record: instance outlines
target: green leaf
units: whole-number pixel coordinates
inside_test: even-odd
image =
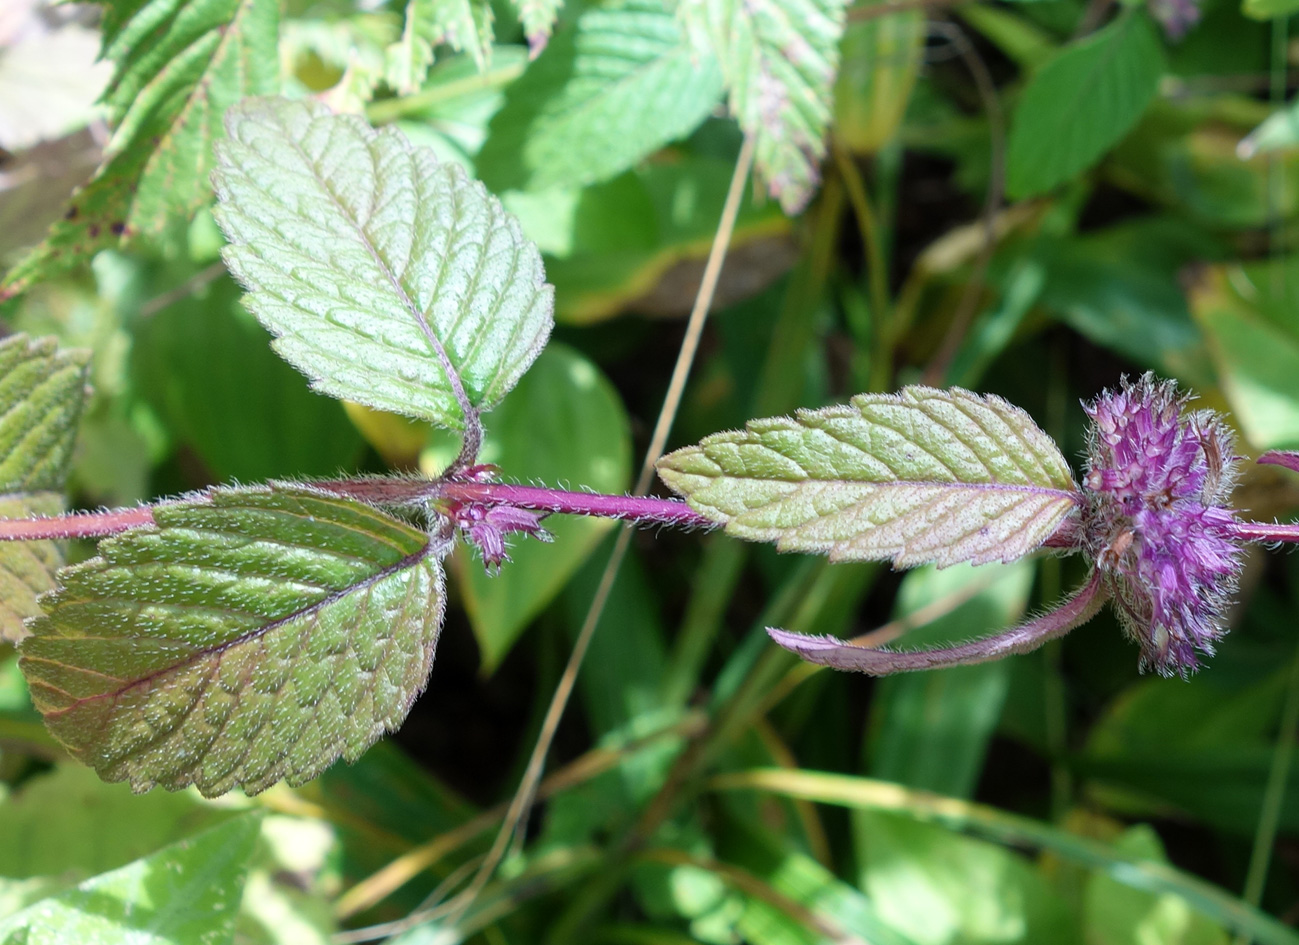
[[[228,819],[233,813],[205,803],[191,793],[154,792],[144,797],[133,794],[125,784],[105,784],[90,769],[66,760],[51,770],[28,780],[0,806],[0,835],[6,839],[0,846],[0,876],[20,878],[43,876],[61,877],[66,886],[101,872],[115,869],[171,843]]]
[[[1080,943],[1073,917],[1046,879],[1023,856],[979,839],[961,836],[934,824],[920,823],[907,817],[879,811],[857,811],[859,828],[869,841],[863,846],[859,885],[877,908],[881,919],[918,942],[1000,943],[1008,941],[1049,942],[1061,945]],[[1012,937],[1006,934],[1011,928],[1018,933]]]
[[[252,99],[229,112],[227,123],[230,137],[219,145],[218,219],[230,243],[224,254],[229,267],[250,290],[245,303],[277,338],[273,347],[326,394],[455,428],[465,424],[443,364],[458,375],[472,404],[489,410],[510,390],[543,347],[552,325],[553,291],[545,282],[540,254],[524,237],[516,220],[457,166],[438,163],[430,150],[414,147],[396,130],[373,131],[357,117],[330,114],[322,105],[278,99]]]
[[[838,65],[838,46],[844,23],[845,0],[681,0],[679,6],[687,29],[698,46],[712,50],[720,62],[729,94],[730,108],[744,131],[755,138],[755,162],[769,189],[788,213],[796,213],[808,203],[818,179],[818,165],[825,152],[824,136],[830,117],[833,85]]]
[[[140,945],[172,945],[181,941],[214,945],[231,942],[248,862],[258,835],[261,817],[252,814],[236,819],[85,882],[75,888],[43,900],[0,921],[0,942],[4,945],[58,945],[69,942],[131,942]]]
[[[133,387],[170,429],[177,441],[190,445],[208,471],[221,481],[255,482],[278,476],[328,476],[356,466],[364,442],[337,401],[311,393],[301,376],[272,352],[266,331],[239,304],[240,293],[234,281],[224,277],[201,294],[141,319],[135,327],[131,352]]]
[[[1156,94],[1164,66],[1163,48],[1147,18],[1130,12],[1116,22],[1063,49],[1031,78],[1015,111],[1008,144],[1007,185],[1011,197],[1020,199],[1046,192],[1092,165],[1134,126]]]
[[[1299,445],[1299,393],[1294,386],[1299,364],[1299,332],[1293,325],[1268,316],[1265,307],[1285,300],[1268,298],[1266,272],[1243,272],[1237,267],[1218,266],[1204,269],[1190,294],[1192,310],[1209,341],[1209,349],[1218,369],[1221,385],[1245,439],[1258,450],[1294,448]]]
[[[402,94],[410,94],[421,86],[434,60],[434,49],[444,43],[457,51],[468,51],[480,71],[486,69],[491,53],[493,12],[490,3],[485,0],[410,0],[406,7],[405,24],[401,39],[386,50],[386,72],[388,84]]]
[[[963,798],[972,794],[984,765],[987,747],[1000,719],[1012,663],[1002,660],[971,666],[951,667],[930,672],[893,676],[880,680],[871,715],[878,720],[870,742],[870,774],[874,777]],[[899,642],[906,647],[934,647],[989,634],[1015,623],[1024,613],[1033,580],[1033,562],[1020,560],[1004,568],[989,570],[958,566],[941,571],[928,567],[908,572],[900,585],[895,621],[923,621],[926,610],[936,606],[950,611],[906,633]],[[862,844],[869,844],[869,828],[858,834]]]
[[[834,124],[836,139],[853,152],[873,154],[892,138],[900,126],[918,76],[926,32],[924,16],[919,10],[907,10],[848,23],[841,44],[842,61],[834,85]],[[872,4],[862,8],[876,14],[883,4]]]
[[[134,790],[194,784],[209,797],[241,785],[252,794],[283,778],[296,786],[318,775],[340,755],[354,761],[384,731],[398,727],[427,678],[442,619],[444,543],[352,500],[287,486],[216,490],[206,499],[163,504],[154,509],[155,525],[100,542],[99,557],[59,572],[60,590],[42,599],[45,616],[34,620],[20,660],[35,703],[53,734],[76,756],[111,781],[129,779]]]
[[[187,216],[209,201],[213,140],[222,137],[221,116],[245,96],[270,93],[278,89],[278,0],[116,0],[105,11],[103,57],[114,61],[117,70],[104,98],[114,130],[101,166],[88,184],[73,196],[63,219],[54,225],[45,241],[8,274],[0,290],[0,300],[24,291],[31,283],[86,260],[97,251],[142,233],[157,236],[176,215]]]
[[[1272,114],[1244,139],[1240,143],[1237,150],[1241,158],[1251,158],[1256,155],[1281,150],[1292,149],[1299,145],[1299,98],[1295,98],[1285,108],[1279,109]]]
[[[583,324],[610,318],[630,308],[659,315],[684,317],[689,311],[720,216],[734,163],[708,157],[686,157],[670,163],[651,163],[599,185],[576,191],[507,195],[507,204],[520,215],[527,232],[544,244],[549,275],[556,288],[556,316],[561,322]],[[791,255],[790,220],[769,200],[758,206],[747,191],[740,208],[728,256],[734,266],[722,269],[716,305],[723,308],[780,275]]]
[[[909,386],[896,395],[857,395],[850,405],[798,412],[795,417],[752,420],[743,431],[716,434],[659,460],[659,475],[697,511],[724,526],[730,535],[756,541],[775,541],[781,550],[829,553],[831,560],[892,560],[898,568],[929,562],[944,566],[967,560],[976,564],[1020,558],[1044,542],[1077,506],[1078,492],[1062,454],[1026,413],[996,396]]]
[[[981,835],[1001,844],[1017,847],[1036,846],[1093,869],[1099,869],[1128,888],[1177,896],[1201,914],[1264,945],[1297,945],[1299,933],[1239,898],[1203,880],[1162,863],[1152,861],[1041,822],[990,807],[903,788],[891,783],[824,772],[770,768],[723,774],[712,779],[715,790],[752,789],[859,810],[893,812],[918,821],[940,825],[945,829]]]
[[[526,470],[529,476],[548,483],[572,483],[604,493],[625,491],[631,472],[631,436],[629,422],[617,391],[592,363],[571,349],[551,344],[496,415],[479,458],[508,470]],[[510,550],[512,561],[493,577],[464,549],[459,556],[466,607],[481,650],[483,670],[490,672],[499,664],[530,620],[558,594],[613,523],[608,520],[556,515],[544,524],[556,539],[549,547],[521,537]]]
[[[1244,15],[1257,20],[1271,20],[1275,18],[1288,16],[1299,9],[1299,0],[1243,0],[1241,10]]]
[[[20,334],[0,341],[0,518],[16,518],[59,514],[65,507],[63,490],[86,394],[88,352],[59,350],[54,338],[34,340]],[[35,598],[54,586],[54,573],[63,562],[60,546],[50,541],[0,542],[0,640],[17,641],[27,634],[22,621],[39,613]]]
[[[1138,945],[1149,942],[1174,943],[1178,945],[1225,945],[1230,940],[1223,929],[1192,909],[1185,899],[1168,893],[1158,895],[1131,888],[1098,871],[1089,877],[1084,891],[1083,914],[1085,941],[1108,945]],[[1167,859],[1158,834],[1148,825],[1140,824],[1129,829],[1113,843],[1117,851],[1148,861],[1166,863]]]
[[[594,7],[580,15],[573,28],[562,32],[507,92],[505,106],[493,117],[490,134],[475,164],[481,178],[494,191],[580,186],[612,178],[671,141],[687,135],[707,117],[723,94],[721,73],[712,57],[703,57],[689,45],[675,16],[658,0],[623,0],[615,5]]]

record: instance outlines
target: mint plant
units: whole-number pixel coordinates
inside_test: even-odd
[[[1220,636],[1245,541],[1299,541],[1299,527],[1240,522],[1227,504],[1240,460],[1223,420],[1210,411],[1191,412],[1172,382],[1126,381],[1087,408],[1092,423],[1087,472],[1078,486],[1060,450],[1024,411],[997,397],[923,387],[855,397],[851,404],[752,422],[661,458],[658,473],[683,501],[585,493],[500,482],[503,471],[479,464],[484,412],[499,403],[537,355],[550,333],[552,298],[539,255],[512,217],[481,185],[392,130],[378,131],[316,103],[254,97],[229,110],[214,179],[227,264],[247,289],[246,304],[275,336],[274,347],[321,392],[459,430],[460,452],[437,478],[371,477],[224,487],[149,508],[3,522],[0,537],[43,542],[33,550],[9,549],[0,562],[18,591],[8,605],[20,616],[53,583],[22,631],[20,666],[53,736],[107,780],[128,780],[135,790],[194,785],[205,795],[305,783],[341,756],[353,760],[405,718],[430,671],[446,607],[443,563],[457,538],[476,546],[489,570],[502,567],[512,535],[545,539],[544,514],[596,515],[635,522],[724,528],[728,535],[843,561],[889,560],[896,566],[1008,563],[1043,548],[1085,554],[1093,573],[1061,607],[991,637],[937,649],[902,651],[770,629],[773,640],[814,663],[878,674],[979,662],[1028,651],[1088,620],[1111,598],[1147,669],[1189,675]],[[19,337],[3,342],[7,481],[23,512],[47,512],[68,454],[83,391],[84,357]],[[116,534],[99,542],[98,556],[50,575],[49,539]],[[1269,461],[1295,467],[1296,455],[1277,453]]]

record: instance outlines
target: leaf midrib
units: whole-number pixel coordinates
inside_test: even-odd
[[[213,645],[196,650],[183,658],[135,679],[122,687],[93,695],[78,698],[67,706],[44,713],[47,719],[58,718],[74,709],[109,698],[115,699],[136,688],[148,685],[160,677],[192,665],[202,659],[223,653],[230,648],[255,640],[297,619],[311,615],[355,593],[368,589],[388,577],[421,564],[432,551],[433,543],[429,538],[423,547],[360,581],[332,593],[321,599],[245,633]],[[50,663],[55,662],[37,657],[24,657],[33,661]]]

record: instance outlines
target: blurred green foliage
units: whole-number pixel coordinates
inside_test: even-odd
[[[556,293],[557,339],[488,421],[486,459],[514,480],[622,492],[655,421],[742,139],[724,100],[767,148],[743,205],[672,445],[763,417],[920,381],[999,393],[1028,410],[1074,460],[1082,447],[1081,399],[1145,369],[1176,378],[1233,419],[1245,454],[1299,446],[1299,173],[1288,0],[856,3],[730,2],[591,4],[319,0],[111,0],[95,10],[18,2],[0,18],[0,305],[7,328],[91,349],[89,397],[69,481],[77,506],[125,505],[232,481],[441,467],[455,447],[419,425],[318,396],[267,348],[267,335],[240,307],[207,206],[211,140],[225,105],[253,91],[311,95],[402,131],[489,182],[543,252]],[[1230,633],[1206,670],[1189,682],[1137,676],[1136,653],[1107,614],[1043,651],[997,663],[880,680],[817,671],[769,645],[763,627],[927,644],[988,633],[1052,602],[1079,577],[1059,559],[909,573],[781,555],[715,535],[639,533],[615,584],[530,816],[499,872],[466,911],[445,908],[487,851],[608,557],[608,524],[552,521],[556,545],[516,542],[514,564],[493,578],[462,548],[453,559],[449,617],[429,687],[400,735],[301,788],[210,802],[191,794],[134,796],[68,761],[39,723],[8,645],[0,656],[0,941],[316,942],[651,943],[1142,943],[1297,942],[1299,787],[1286,773],[1299,705],[1299,562],[1258,552],[1251,558]],[[1274,469],[1248,469],[1236,499],[1256,519],[1295,515],[1299,483]],[[111,69],[72,54],[98,33]],[[801,215],[792,209],[819,162],[821,185]],[[56,75],[81,99],[50,98]],[[107,81],[106,110],[87,109]]]

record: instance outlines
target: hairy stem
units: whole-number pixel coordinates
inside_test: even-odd
[[[436,482],[395,479],[359,479],[312,483],[312,487],[376,505],[400,505],[422,500],[445,499],[488,506],[506,505],[537,511],[611,518],[636,523],[712,528],[714,523],[679,500],[621,495],[609,495],[507,484],[454,481]],[[57,516],[26,519],[0,519],[0,540],[40,540],[105,537],[154,523],[150,506],[107,511],[71,513]]]

